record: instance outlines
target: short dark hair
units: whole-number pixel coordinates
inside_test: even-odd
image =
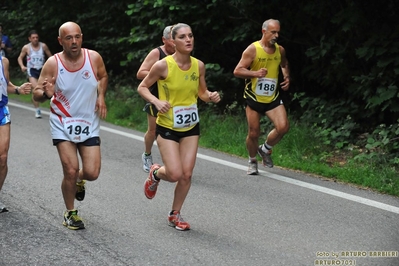
[[[28,38],[29,37],[33,34],[37,34],[39,33],[35,30],[30,30],[28,34]]]

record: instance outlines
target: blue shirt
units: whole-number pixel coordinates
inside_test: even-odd
[[[5,47],[9,48],[13,47],[12,46],[11,42],[8,36],[3,34],[2,37],[2,43],[6,44],[5,45]],[[5,57],[6,55],[6,51],[5,51],[2,49],[1,48],[0,54]]]

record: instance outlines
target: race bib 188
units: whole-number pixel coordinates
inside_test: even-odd
[[[257,84],[256,85],[256,89],[255,93],[260,96],[272,96],[277,88],[277,79],[263,78],[258,78]]]

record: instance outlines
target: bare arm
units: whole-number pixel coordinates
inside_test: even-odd
[[[147,76],[151,68],[154,64],[156,62],[159,60],[160,53],[159,53],[158,49],[153,49],[146,57],[140,67],[136,75],[137,79],[142,80]]]
[[[20,86],[17,86],[13,84],[10,80],[9,75],[9,61],[8,59],[3,57],[2,59],[3,65],[4,75],[7,81],[8,81],[7,86],[7,93],[22,94],[30,94],[31,90],[31,83],[25,83]]]
[[[98,94],[96,106],[96,112],[99,112],[100,117],[105,120],[107,113],[107,109],[105,101],[105,97],[107,89],[108,83],[108,76],[104,62],[101,56],[98,52],[91,50],[89,51],[92,61],[93,61],[97,71],[98,87]]]
[[[42,102],[46,101],[54,95],[54,86],[57,76],[57,63],[54,55],[47,60],[43,66],[41,73],[38,80],[37,86],[34,88],[33,93],[33,97],[35,101]]]
[[[206,72],[204,63],[202,61],[198,60],[200,74],[199,81],[199,88],[198,95],[201,100],[205,102],[212,102],[216,103],[220,101],[220,96],[218,92],[217,91],[213,92],[209,91],[207,88],[205,77],[205,72]]]
[[[280,85],[283,90],[285,91],[289,89],[290,83],[290,73],[289,64],[286,55],[285,49],[281,46],[280,47],[281,61],[280,65],[284,80],[282,81]]]
[[[48,47],[44,42],[43,45],[43,50],[45,53],[47,57],[48,58],[52,56],[52,54]]]
[[[25,44],[21,50],[20,55],[19,55],[17,60],[22,72],[25,72],[27,68],[24,64],[23,61],[26,56],[28,52],[28,46],[26,45]]]
[[[149,88],[155,83],[159,80],[167,77],[168,71],[167,64],[165,60],[161,60],[156,62],[151,68],[149,72],[139,85],[137,90],[141,97],[147,101],[155,105],[157,109],[160,113],[166,113],[171,106],[169,102],[160,100],[151,93]]]
[[[267,73],[267,69],[263,68],[260,69],[256,71],[253,71],[249,70],[250,65],[251,65],[255,58],[256,54],[256,49],[253,43],[245,49],[239,62],[234,70],[233,74],[237,77],[246,79],[257,78],[265,77]]]

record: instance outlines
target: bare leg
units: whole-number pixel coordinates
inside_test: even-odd
[[[172,209],[176,211],[180,211],[191,186],[191,178],[195,164],[198,145],[199,136],[192,136],[181,139],[180,143],[170,140],[166,140],[159,136],[157,139],[158,144],[164,165],[158,170],[157,175],[159,178],[170,182],[177,182],[174,194],[174,198],[172,206]]]
[[[96,180],[99,176],[101,165],[101,159],[100,146],[81,146],[77,147],[77,145],[68,141],[63,141],[58,144],[57,147],[63,168],[64,176],[61,187],[66,208],[70,210],[74,209],[74,203],[76,191],[76,185],[77,179],[92,181]],[[82,168],[79,172],[79,161],[77,152],[78,150],[82,160]]]
[[[156,122],[156,117],[147,114],[147,118],[148,126],[147,130],[144,136],[145,149],[145,153],[150,154],[152,149],[155,138]]]
[[[267,112],[266,113],[267,117],[270,119],[274,126],[274,127],[269,133],[267,137],[266,142],[268,145],[273,146],[277,144],[289,130],[289,124],[286,112],[284,105],[279,105],[279,106]]]
[[[8,154],[10,143],[10,123],[8,123],[8,124],[0,126],[0,192],[1,190],[3,185],[5,181],[8,171]]]
[[[65,205],[67,210],[74,210],[74,204],[76,189],[76,182],[79,175],[79,162],[77,154],[77,145],[71,142],[67,141],[63,141],[58,144],[57,148],[60,158],[62,165],[64,177],[62,183],[61,188],[64,200]]]
[[[260,134],[260,114],[252,109],[248,106],[246,108],[246,114],[248,126],[248,134],[246,140],[246,144],[249,155],[249,157],[253,158],[256,157],[257,151],[259,144],[258,142]]]

